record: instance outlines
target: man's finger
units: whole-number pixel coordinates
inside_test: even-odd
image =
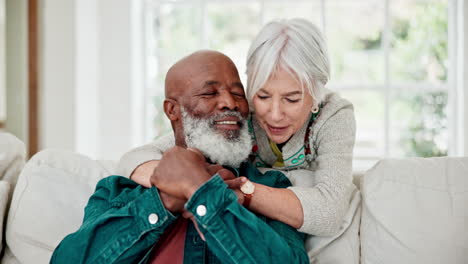
[[[199,150],[194,148],[188,148],[186,149],[196,153],[201,156],[204,157],[203,153]]]
[[[207,166],[207,170],[208,172],[211,176],[215,174],[219,171],[223,169],[224,168],[220,165],[216,164],[210,164]]]
[[[186,210],[184,210],[182,214],[182,218],[183,217],[187,219],[191,219],[189,218],[193,217],[193,214],[190,212]]]
[[[231,190],[232,189],[240,189],[241,186],[246,182],[247,182],[247,178],[245,177],[239,177],[237,178],[225,180],[225,182]]]
[[[221,176],[221,177],[224,181],[229,180],[235,179],[235,177],[233,173],[227,169],[223,168],[220,170],[216,172]]]

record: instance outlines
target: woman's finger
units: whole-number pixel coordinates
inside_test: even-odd
[[[233,179],[225,180],[225,182],[231,190],[232,189],[240,189],[240,188],[247,180],[247,178],[242,176],[242,177],[235,178]]]

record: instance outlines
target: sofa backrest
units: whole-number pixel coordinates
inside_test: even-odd
[[[13,190],[20,172],[24,165],[26,153],[24,143],[14,136],[8,133],[0,132],[0,253],[3,249],[3,226],[6,215]]]
[[[92,160],[84,156],[68,152],[52,150],[46,150],[35,155],[25,166],[19,177],[16,188],[13,195],[6,228],[6,249],[4,258],[2,263],[48,263],[53,250],[66,235],[77,230],[82,222],[85,206],[89,198],[94,191],[97,182],[102,178],[112,174],[115,166],[114,162],[105,162]]]
[[[406,263],[468,263],[468,158],[426,158],[390,159],[381,161],[365,174],[361,182],[362,204],[362,214],[360,231],[361,241],[361,262],[367,264],[377,263],[381,264]]]

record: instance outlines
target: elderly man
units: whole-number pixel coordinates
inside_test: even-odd
[[[54,252],[50,263],[309,263],[303,244],[305,236],[286,224],[252,213],[239,204],[238,197],[226,184],[225,180],[234,180],[233,173],[246,176],[249,180],[276,187],[290,187],[290,181],[279,172],[269,172],[263,175],[247,163],[243,163],[252,148],[246,124],[248,106],[236,67],[230,59],[221,53],[210,51],[201,51],[190,55],[177,63],[168,71],[165,84],[166,99],[164,103],[164,110],[173,127],[176,146],[165,152],[151,178],[151,188],[145,188],[126,178],[119,176],[111,176],[100,181],[86,208],[83,223],[78,231],[66,237]],[[229,171],[218,165],[211,165],[206,161],[229,166]],[[248,201],[248,180],[244,191]],[[190,149],[199,149],[204,155]]]

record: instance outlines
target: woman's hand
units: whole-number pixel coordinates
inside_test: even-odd
[[[228,185],[228,187],[234,191],[238,198],[238,202],[241,204],[243,204],[244,200],[244,194],[240,191],[240,187],[246,182],[247,182],[247,178],[243,176],[240,177],[231,179],[224,179],[226,184]]]

